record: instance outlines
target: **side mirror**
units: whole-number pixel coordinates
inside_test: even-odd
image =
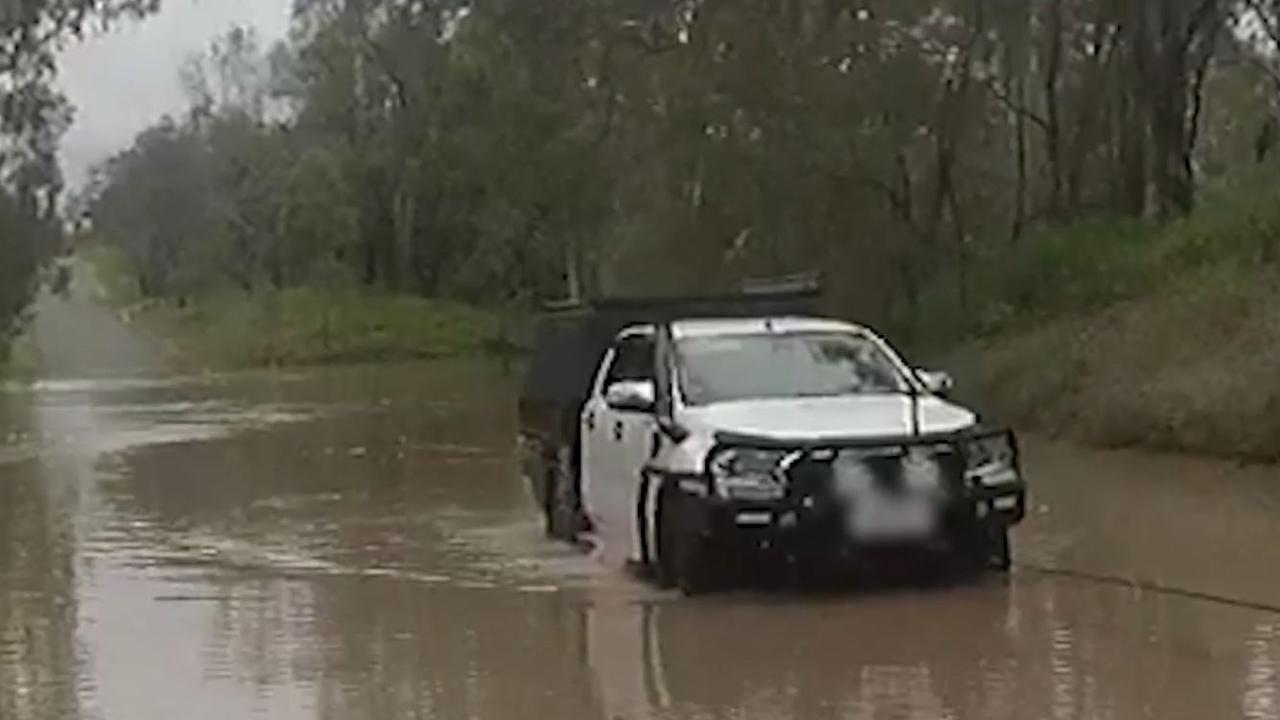
[[[945,396],[953,390],[955,385],[953,377],[949,373],[942,371],[931,371],[918,369],[916,373],[927,392],[934,395]]]
[[[656,391],[655,384],[651,381],[618,381],[607,387],[605,394],[605,402],[612,409],[625,412],[650,413],[654,412]]]

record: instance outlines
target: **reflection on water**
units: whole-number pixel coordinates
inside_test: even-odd
[[[729,709],[741,717],[942,718],[1195,718],[1231,716],[1241,663],[1247,661],[1248,617],[1212,618],[1202,627],[1172,633],[1160,640],[1097,626],[1097,612],[1116,618],[1153,619],[1167,612],[1161,602],[1106,590],[1100,598],[1045,582],[1012,589],[974,588],[933,594],[822,601],[796,599],[764,604],[750,598],[693,604],[675,602],[641,606],[597,602],[587,608],[589,654],[606,717],[708,717]],[[1276,678],[1251,674],[1263,692],[1275,693]],[[1015,603],[1030,603],[1031,613],[1015,611]],[[1068,609],[1050,610],[1065,599]]]
[[[1050,631],[1050,665],[1052,673],[1052,717],[1060,719],[1075,717],[1075,699],[1076,695],[1074,666],[1072,661],[1073,651],[1072,632],[1070,627],[1057,624]]]
[[[981,719],[1278,718],[1277,618],[1253,611],[1024,571],[1012,580],[965,588],[811,596],[748,593],[694,601],[653,590],[544,540],[516,472],[510,380],[491,367],[455,364],[104,384],[65,381],[0,397],[0,718],[560,718]],[[1018,539],[1025,557],[1093,572],[1156,577],[1266,600],[1276,582],[1240,570],[1214,571],[1213,553],[1198,546],[1179,561],[1172,540],[1213,539],[1216,522],[1230,515],[1233,537],[1274,542],[1266,503],[1213,499],[1195,480],[1151,488],[1141,460],[1031,446],[1029,463],[1038,469],[1037,512]],[[1140,528],[1125,529],[1111,501],[1140,504],[1167,513]],[[1104,481],[1112,465],[1138,480],[1126,485]]]
[[[1248,667],[1242,697],[1242,716],[1248,720],[1275,720],[1280,717],[1280,665],[1280,626],[1269,623],[1256,626],[1246,642]]]
[[[73,500],[56,484],[43,482],[43,469],[34,460],[0,463],[0,718],[79,717],[78,693],[80,660],[77,655],[77,596],[75,588],[74,540],[70,517],[61,504]],[[12,429],[30,427],[29,404],[0,394],[0,437],[7,436],[16,443],[25,441],[25,433]]]

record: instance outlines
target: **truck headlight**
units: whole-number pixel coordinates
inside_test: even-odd
[[[785,465],[789,455],[786,451],[742,448],[724,448],[713,453],[708,461],[708,470],[716,496],[728,500],[759,501],[774,501],[782,499],[786,493]]]
[[[970,441],[966,448],[966,475],[972,481],[987,487],[994,487],[1018,482],[1018,462],[1016,444],[1012,433],[1001,433],[976,438]]]

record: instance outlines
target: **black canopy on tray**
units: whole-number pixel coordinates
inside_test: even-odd
[[[820,288],[815,278],[804,276],[775,281],[746,283],[741,294],[700,297],[612,298],[581,305],[562,304],[552,308],[539,319],[535,331],[533,350],[521,395],[521,415],[526,424],[537,421],[532,416],[543,416],[540,424],[548,423],[547,413],[577,412],[588,396],[595,372],[604,354],[619,332],[630,326],[686,319],[804,316],[813,315],[817,310]]]

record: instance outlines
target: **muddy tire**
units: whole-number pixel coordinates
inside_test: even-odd
[[[706,539],[698,536],[686,536],[680,543],[677,557],[678,569],[678,585],[684,596],[693,597],[723,591],[728,588],[727,573],[722,561]]]
[[[577,475],[574,469],[572,448],[560,447],[550,459],[546,472],[546,487],[544,503],[545,526],[546,534],[552,538],[569,542],[575,541],[582,528],[577,489]]]
[[[1008,572],[1012,566],[1012,554],[1008,528],[1001,526],[983,527],[962,551],[958,568],[963,576],[976,577],[988,572]]]
[[[1007,573],[1012,569],[1012,549],[1009,531],[1007,527],[992,528],[987,545],[988,555],[988,567],[997,571]]]
[[[947,563],[947,572],[954,581],[965,583],[977,580],[987,573],[994,571],[1007,571],[1010,565],[1010,557],[1007,528],[996,526],[978,526],[958,539],[950,559]]]
[[[707,539],[689,529],[683,514],[686,508],[682,504],[682,497],[675,493],[667,492],[661,498],[657,515],[657,557],[653,565],[655,582],[662,588],[679,588],[684,595],[691,597],[720,591],[727,587],[727,575],[720,561],[719,555]]]

